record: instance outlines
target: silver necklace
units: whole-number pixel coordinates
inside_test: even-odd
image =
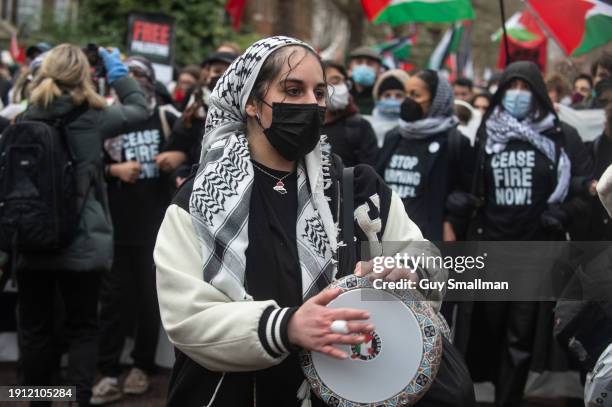
[[[282,195],[288,194],[287,193],[287,191],[284,186],[283,180],[294,173],[296,171],[293,171],[287,174],[280,178],[273,175],[269,173],[257,165],[253,162],[252,161],[253,166],[257,169],[263,173],[276,180],[277,182],[273,189],[275,191]]]

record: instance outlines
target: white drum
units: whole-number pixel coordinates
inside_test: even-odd
[[[368,311],[375,330],[363,344],[353,346],[336,345],[349,355],[349,359],[341,360],[316,352],[302,352],[302,367],[313,391],[330,406],[346,407],[403,406],[415,404],[425,393],[435,378],[442,355],[442,333],[434,321],[438,320],[434,311],[417,292],[411,290],[387,291],[374,289],[370,280],[351,275],[332,283],[329,287],[340,287],[344,291],[327,306],[334,308],[354,308]]]

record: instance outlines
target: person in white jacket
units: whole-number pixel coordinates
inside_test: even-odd
[[[339,206],[341,163],[332,162],[321,146],[320,128],[323,122],[327,86],[319,57],[308,44],[288,37],[271,37],[254,43],[222,76],[211,97],[198,173],[181,187],[160,228],[154,253],[157,270],[157,285],[162,323],[176,350],[176,360],[171,378],[167,406],[298,406],[297,392],[304,379],[297,352],[304,349],[343,359],[348,355],[333,345],[362,343],[364,335],[374,329],[365,311],[353,309],[331,309],[324,306],[340,294],[337,290],[324,289],[334,279],[353,272],[363,275],[362,269],[344,261],[347,250],[338,237],[341,228]],[[401,200],[386,186],[368,165],[354,168],[354,190],[356,258],[363,261],[360,242],[370,243],[380,256],[409,251],[414,243],[421,254],[424,241],[420,231],[405,213]],[[429,391],[422,400],[437,406],[473,405],[473,388],[464,364],[450,343],[445,340],[441,367]],[[387,279],[407,278],[445,281],[447,272],[442,269],[423,269],[412,275],[408,270],[388,270]],[[348,334],[333,333],[330,326],[334,320],[348,320]],[[443,296],[437,291],[422,293],[437,311]],[[313,397],[312,406],[324,406],[322,401]]]

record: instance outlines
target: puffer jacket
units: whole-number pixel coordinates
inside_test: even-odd
[[[76,167],[77,198],[80,206],[82,203],[82,213],[75,237],[69,246],[57,252],[50,253],[22,254],[18,261],[18,269],[30,270],[106,271],[110,269],[113,255],[113,230],[106,195],[103,173],[102,156],[104,139],[115,136],[128,130],[130,126],[147,119],[146,100],[137,82],[128,76],[115,80],[112,85],[116,92],[121,104],[101,109],[90,109],[66,126],[67,139],[75,157]],[[54,100],[46,110],[32,104],[22,117],[26,120],[50,120],[64,116],[75,108],[69,95],[62,95]]]

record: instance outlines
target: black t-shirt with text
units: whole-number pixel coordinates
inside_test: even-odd
[[[448,164],[447,133],[421,140],[407,139],[402,138],[384,168],[383,177],[386,184],[401,198],[408,215],[419,227],[427,239],[437,240],[441,239],[442,227],[431,219],[434,211],[440,211],[444,208],[447,191],[449,187],[448,170]],[[427,190],[433,188],[441,188],[440,194],[428,194]],[[441,198],[435,198],[436,202],[428,202],[435,195]]]
[[[108,192],[110,208],[114,227],[114,239],[116,244],[125,245],[151,245],[155,241],[158,229],[171,198],[170,184],[167,175],[162,173],[155,162],[155,158],[163,149],[165,145],[165,137],[157,108],[154,113],[145,121],[134,127],[129,131],[112,139],[107,140],[105,144],[105,157],[108,164],[130,161],[138,161],[141,165],[141,171],[139,179],[133,184],[123,182],[117,178],[111,178],[108,182]],[[166,116],[171,126],[176,117],[172,113],[166,111]]]
[[[489,240],[540,240],[548,238],[541,226],[540,219],[541,215],[548,207],[548,199],[554,190],[557,182],[557,175],[556,164],[550,160],[530,143],[518,140],[511,140],[503,151],[495,154],[487,155],[485,163],[485,193],[487,203],[484,210],[484,239]]]

